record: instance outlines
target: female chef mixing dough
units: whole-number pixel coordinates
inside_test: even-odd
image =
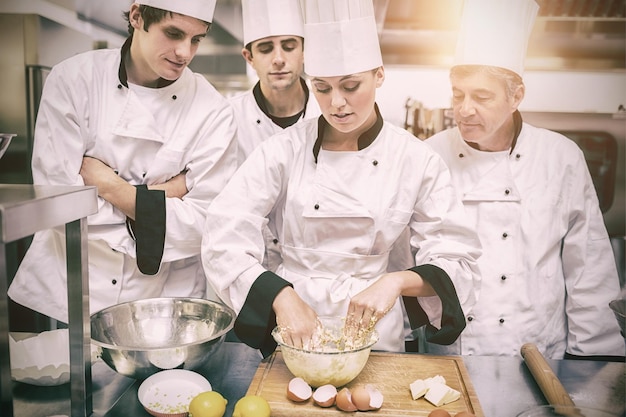
[[[372,319],[381,337],[374,349],[404,351],[402,296],[411,300],[411,309],[426,318],[415,297],[439,295],[444,310],[440,328],[428,325],[427,334],[430,342],[448,344],[453,342],[466,324],[459,302],[472,302],[478,279],[476,260],[480,253],[476,232],[463,222],[464,212],[454,193],[445,164],[429,147],[404,130],[384,122],[375,103],[375,90],[383,83],[384,73],[371,0],[317,1],[305,2],[305,71],[310,76],[313,91],[322,111],[322,117],[299,123],[271,137],[256,148],[209,208],[202,246],[203,263],[207,277],[217,294],[238,312],[234,331],[242,341],[268,355],[276,347],[269,333],[276,324],[288,330],[287,342],[305,346],[315,328],[317,316],[346,316],[348,327],[367,327]],[[263,269],[263,227],[270,213],[281,244],[282,263],[275,273]],[[396,270],[390,263],[390,251],[394,243],[407,227],[417,266],[407,270]]]

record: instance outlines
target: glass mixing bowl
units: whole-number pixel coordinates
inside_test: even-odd
[[[317,387],[328,384],[340,387],[350,382],[360,374],[367,362],[373,345],[378,341],[378,333],[374,330],[356,343],[349,343],[344,336],[344,317],[319,317],[322,325],[322,331],[320,340],[312,349],[305,349],[292,346],[285,343],[281,335],[281,330],[278,326],[272,331],[272,335],[279,346],[286,365],[294,376],[300,377],[313,387]]]

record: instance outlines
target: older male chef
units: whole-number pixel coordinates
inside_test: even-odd
[[[253,88],[229,99],[229,103],[233,106],[238,127],[238,144],[240,163],[244,161],[262,141],[290,126],[309,118],[319,117],[320,110],[303,77],[303,66],[304,26],[300,0],[242,0],[243,34],[243,44],[242,55],[258,77],[258,81]],[[281,262],[280,253],[280,243],[276,237],[276,231],[271,231],[268,226],[264,231],[266,246],[264,264],[269,270],[275,271]]]
[[[457,192],[480,236],[484,254],[479,260],[482,277],[482,288],[477,303],[466,311],[467,326],[449,353],[484,355],[519,355],[520,347],[527,342],[535,343],[545,356],[556,359],[575,356],[623,356],[625,344],[608,304],[619,292],[618,274],[596,194],[583,154],[576,144],[564,136],[523,122],[518,107],[524,96],[523,72],[527,41],[539,8],[533,0],[466,0],[455,65],[451,70],[454,115],[457,126],[426,140],[445,160],[450,168]],[[429,352],[442,353],[443,346],[429,345]]]
[[[90,51],[65,60],[53,68],[46,83],[37,120],[32,164],[34,183],[49,185],[97,185],[99,212],[88,219],[88,245],[91,312],[125,301],[158,296],[206,296],[206,282],[199,259],[201,232],[207,206],[235,171],[237,163],[236,130],[232,109],[224,98],[201,76],[186,68],[210,28],[216,0],[141,0],[132,4],[127,15],[130,36],[120,49]],[[67,321],[64,230],[54,229],[36,235],[9,290],[9,295],[14,301],[61,321]]]

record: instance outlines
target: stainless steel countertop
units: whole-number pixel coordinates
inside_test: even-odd
[[[546,400],[526,366],[522,358],[504,357],[467,356],[463,359],[486,417],[514,417],[522,411],[536,405],[545,404]],[[547,360],[551,367],[577,405],[592,407],[613,411],[618,415],[626,415],[626,387],[625,383],[626,367],[625,363],[564,360]],[[208,378],[214,388],[229,400],[226,416],[231,417],[235,402],[245,394],[261,360],[259,353],[243,344],[234,342],[225,342],[208,366],[198,372]],[[150,417],[137,400],[138,381],[117,374],[99,359],[92,366],[93,388],[93,417]],[[20,383],[14,383],[14,405],[16,417],[46,417],[54,415],[69,415],[69,384],[56,387],[35,387]]]
[[[16,415],[12,409],[12,389],[9,348],[8,285],[5,244],[23,238],[41,230],[63,225],[65,224],[68,291],[68,301],[70,345],[70,365],[72,377],[70,383],[71,408],[74,416],[86,416],[91,410],[89,398],[91,378],[89,364],[89,347],[90,343],[88,302],[81,301],[88,298],[87,217],[97,212],[97,192],[95,187],[67,186],[49,186],[0,184],[0,413],[5,417]]]
[[[38,231],[65,224],[98,212],[96,187],[64,186],[51,186],[12,184],[0,184],[0,242],[10,242],[31,235]]]

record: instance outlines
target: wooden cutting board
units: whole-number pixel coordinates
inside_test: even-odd
[[[412,400],[409,384],[417,379],[424,379],[437,375],[444,376],[447,384],[461,393],[461,399],[440,407],[445,409],[453,416],[458,412],[466,410],[480,417],[484,416],[467,370],[460,356],[441,356],[414,354],[372,352],[360,376],[345,386],[350,387],[360,384],[373,384],[384,394],[384,403],[380,410],[367,412],[367,416],[422,416],[426,417],[433,410],[437,408],[423,398]],[[272,412],[272,417],[291,417],[295,416],[318,417],[359,415],[366,416],[364,412],[350,413],[343,412],[335,407],[323,408],[314,405],[312,399],[302,403],[291,402],[286,396],[288,382],[293,376],[287,367],[279,349],[261,362],[247,392],[248,395],[260,395],[269,402]]]

